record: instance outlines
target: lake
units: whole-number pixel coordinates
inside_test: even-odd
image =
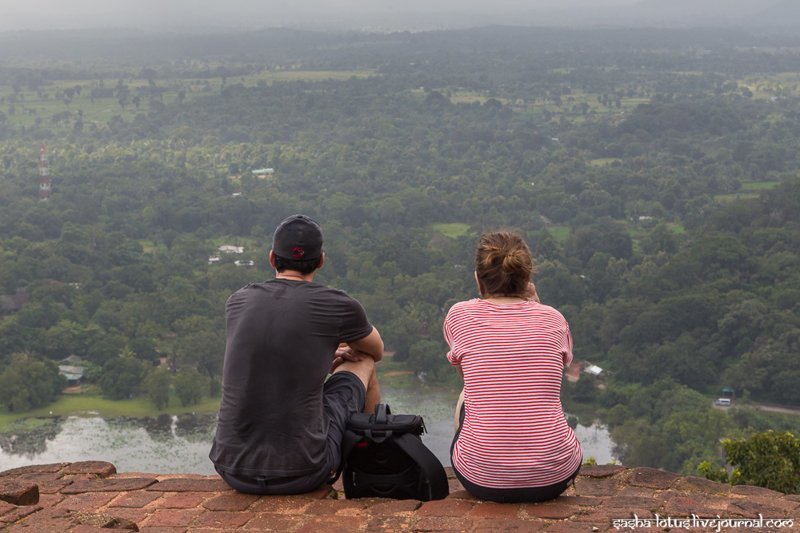
[[[215,426],[215,415],[203,414],[187,414],[174,416],[163,415],[156,418],[104,418],[90,415],[37,419],[37,426],[31,430],[15,434],[0,434],[0,471],[25,465],[90,460],[101,460],[113,463],[119,472],[184,473],[211,474],[215,472],[207,456]],[[411,413],[423,415],[428,432],[423,439],[445,465],[449,465],[449,448],[453,433],[453,408],[456,396],[451,392],[438,390],[420,390],[414,387],[393,388],[382,387],[382,397],[395,413]],[[587,426],[578,425],[575,432],[582,445],[585,458],[594,457],[600,465],[613,461],[614,444],[605,428],[599,425]]]

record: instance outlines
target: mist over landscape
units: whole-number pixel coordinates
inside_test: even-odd
[[[676,0],[391,2],[361,0],[277,2],[4,0],[0,6],[0,466],[74,460],[88,441],[93,455],[136,458],[129,468],[212,472],[210,461],[193,456],[209,445],[220,400],[226,298],[245,284],[274,276],[266,258],[275,225],[290,213],[305,212],[323,224],[327,259],[319,279],[359,299],[392,355],[379,368],[393,402],[434,422],[436,452],[447,460],[452,405],[462,385],[446,359],[441,321],[454,302],[476,297],[473,267],[475,241],[484,230],[514,227],[528,240],[539,269],[534,279],[542,301],[564,313],[573,335],[575,363],[561,390],[569,422],[587,436],[583,456],[800,493],[800,457],[775,445],[770,459],[786,467],[769,473],[739,460],[732,444],[761,434],[797,445],[800,416],[800,2],[792,0]],[[154,450],[173,460],[147,463]]]
[[[595,26],[618,27],[645,26],[674,27],[789,27],[800,25],[800,5],[792,0],[501,0],[490,3],[479,0],[425,2],[413,0],[400,3],[370,0],[306,0],[289,4],[274,1],[236,0],[228,2],[177,0],[158,2],[154,0],[118,0],[111,2],[95,0],[78,0],[66,3],[55,0],[5,0],[0,11],[0,31],[101,28],[105,27],[191,31],[285,27],[339,31],[360,30],[379,31],[449,29],[490,24],[552,26]]]

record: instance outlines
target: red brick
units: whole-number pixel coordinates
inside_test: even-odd
[[[780,498],[784,496],[784,494],[767,488],[745,485],[736,485],[731,488],[731,494],[749,496],[760,496],[774,498]]]
[[[249,530],[282,532],[294,530],[303,522],[305,518],[300,516],[266,513],[260,513],[255,515],[252,519],[245,524],[242,529]]]
[[[177,510],[169,509],[157,509],[139,526],[178,527],[189,527],[194,520],[205,511],[195,509]]]
[[[139,490],[146,488],[155,483],[157,483],[155,479],[149,478],[124,478],[120,479],[96,479],[78,480],[60,490],[62,494],[76,494],[88,492],[123,492]]]
[[[576,494],[580,495],[597,496],[606,496],[606,497],[614,495],[619,489],[618,483],[614,477],[602,478],[579,477],[576,482]]]
[[[111,500],[115,498],[117,494],[109,493],[81,493],[83,494],[70,495],[57,505],[57,508],[68,510],[94,511],[108,504]]]
[[[323,500],[314,501],[306,509],[304,514],[309,515],[326,515],[345,514],[349,516],[357,516],[363,514],[363,510],[366,509],[369,503],[368,500],[357,499],[345,500],[339,500],[327,499]]]
[[[53,464],[35,465],[20,467],[0,472],[0,477],[14,476],[18,476],[26,474],[39,473],[54,473],[60,471],[70,463],[51,463]]]
[[[16,479],[0,479],[0,500],[16,505],[32,505],[37,503],[39,499],[39,494],[38,485],[29,481],[24,481]]]
[[[226,493],[212,498],[201,505],[207,509],[213,511],[243,511],[249,508],[254,502],[258,500],[258,496],[239,493]]]
[[[522,531],[526,532],[539,531],[543,530],[545,526],[544,522],[539,520],[533,521],[527,520],[494,518],[496,519],[483,519],[475,521],[469,530],[474,533],[478,533],[482,532],[489,533],[513,531]]]
[[[662,490],[669,488],[680,476],[674,473],[647,467],[639,467],[629,471],[628,484],[635,486],[640,486]]]
[[[23,507],[19,507],[7,514],[0,516],[0,526],[7,524],[12,524],[43,510],[38,506],[25,506]]]
[[[588,496],[564,496],[562,495],[555,500],[556,502],[571,505],[577,505],[583,507],[594,507],[603,504],[606,499]]]
[[[656,496],[657,490],[643,487],[636,487],[624,486],[616,493],[615,497],[639,497],[652,498]]]
[[[743,499],[734,501],[729,504],[726,511],[731,515],[752,518],[757,518],[760,513],[763,517],[771,518],[782,517],[786,515],[783,509],[762,503],[754,502],[750,500]]]
[[[429,532],[427,531],[444,532],[448,531],[457,532],[461,532],[470,529],[471,522],[463,517],[439,516],[423,516],[412,526],[414,532]]]
[[[207,527],[233,529],[238,528],[242,526],[257,516],[255,513],[245,512],[213,511],[207,511],[201,513],[191,524],[192,528],[199,527]]]
[[[691,493],[684,495],[671,498],[664,504],[664,514],[669,516],[682,517],[690,516],[693,514],[706,518],[712,518],[726,510],[728,505],[726,501],[721,508],[713,502],[709,502],[706,498],[701,497],[699,498]]]
[[[69,530],[69,533],[107,533],[109,529],[96,526],[86,525],[78,525]]]
[[[87,474],[103,478],[110,476],[116,473],[116,467],[111,463],[100,461],[84,461],[70,464],[61,472],[66,475],[74,475]]]
[[[518,504],[513,504],[489,502],[483,502],[485,503],[480,503],[473,508],[469,514],[470,517],[479,518],[492,518],[515,519],[519,518],[521,506]]]
[[[451,491],[447,498],[448,499],[474,500],[477,499],[464,489],[456,491]]]
[[[547,533],[585,533],[602,531],[609,527],[611,523],[610,520],[601,525],[595,526],[588,523],[577,523],[568,521],[562,522],[557,522],[550,525],[546,528]],[[538,531],[543,528],[537,527],[535,529],[531,529],[531,531]],[[609,531],[615,531],[613,528]]]
[[[111,507],[119,507],[140,508],[145,506],[162,496],[160,494],[142,491],[133,491],[135,492],[124,493],[115,498],[109,505]]]
[[[178,478],[170,478],[153,484],[146,489],[150,491],[177,492],[220,492],[232,489],[220,478],[204,479]]]
[[[443,500],[424,502],[417,512],[417,516],[426,516],[447,517],[464,516],[476,505],[472,502],[454,499],[447,499]]]
[[[448,479],[448,485],[449,491],[450,493],[459,491],[465,489],[457,479],[453,478],[454,479]]]
[[[207,493],[202,493],[198,494],[192,493],[179,493],[170,495],[165,494],[163,498],[155,505],[159,508],[195,508],[199,506],[209,497]],[[158,496],[158,492],[154,494]]]
[[[579,477],[603,478],[613,476],[627,470],[625,467],[617,465],[594,465],[592,466],[582,466],[579,472]]]
[[[45,509],[35,513],[30,514],[17,520],[16,527],[20,529],[26,528],[29,531],[39,531],[46,532],[64,531],[78,524],[72,518],[69,511],[57,509]]]
[[[123,508],[109,508],[106,512],[113,515],[115,517],[125,519],[137,524],[140,525],[155,511],[144,508]]]
[[[373,516],[389,516],[402,513],[408,513],[417,510],[422,504],[422,502],[415,500],[379,500],[368,507],[369,514]]]
[[[76,523],[86,525],[107,529],[117,529],[126,530],[137,529],[136,523],[121,517],[112,516],[108,514],[85,511],[70,511],[70,515]]]
[[[42,473],[35,472],[31,473],[22,474],[15,476],[17,479],[31,481],[41,485],[41,482],[50,482],[58,480],[62,478],[63,474],[59,472],[51,473]]]
[[[355,531],[365,529],[368,522],[366,519],[356,517],[327,516],[323,517],[314,517],[304,523],[297,531],[297,533],[341,533],[347,531]]]
[[[662,500],[658,499],[635,496],[616,496],[605,500],[603,505],[605,508],[624,509],[638,509],[657,510],[662,504]]]
[[[71,480],[57,480],[53,481],[41,481],[37,482],[39,489],[40,494],[50,494],[59,492],[67,486],[74,482]]]
[[[580,508],[575,506],[553,501],[521,504],[521,516],[524,518],[532,517],[537,518],[554,519],[558,520],[567,518],[580,512]]]
[[[262,512],[272,514],[284,514],[289,515],[304,514],[306,510],[314,501],[308,499],[304,499],[293,496],[262,496],[250,509],[251,512]],[[338,501],[346,501],[344,500],[335,500]]]
[[[412,529],[411,524],[418,520],[412,515],[410,516],[373,516],[367,524],[366,530],[370,533],[379,532],[394,533],[402,531],[411,531]]]
[[[694,476],[689,476],[679,479],[675,486],[674,485],[675,490],[690,492],[700,492],[710,494],[725,494],[729,493],[731,489],[731,485],[712,481],[707,479]]]
[[[314,490],[306,493],[296,495],[296,497],[306,499],[324,499],[333,497],[335,495],[335,491],[333,489],[330,485],[324,485]]]
[[[9,512],[17,508],[17,506],[3,501],[0,501],[0,516]]]
[[[44,508],[48,508],[55,507],[59,503],[64,500],[65,496],[55,493],[57,494],[46,494],[40,495],[39,504],[41,506]]]

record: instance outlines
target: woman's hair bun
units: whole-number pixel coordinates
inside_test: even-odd
[[[516,295],[525,293],[535,268],[528,245],[520,235],[514,232],[506,231],[483,233],[480,238],[476,250],[476,271],[483,293],[490,294]]]

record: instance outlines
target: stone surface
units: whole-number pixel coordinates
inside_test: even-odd
[[[19,505],[0,500],[0,531],[54,531],[58,533],[87,533],[123,529],[155,533],[243,531],[337,532],[348,531],[388,532],[407,531],[466,531],[477,532],[514,531],[578,532],[615,531],[613,520],[623,518],[651,519],[655,513],[682,519],[694,513],[702,517],[745,518],[757,516],[800,519],[800,497],[754,487],[732,487],[694,477],[686,477],[650,468],[629,469],[612,464],[583,468],[574,487],[555,500],[540,503],[502,504],[478,500],[466,493],[450,473],[452,492],[445,500],[427,502],[373,498],[346,500],[341,490],[326,486],[307,494],[288,496],[258,496],[235,493],[217,476],[117,473],[110,463],[87,462],[26,467],[0,473],[0,487],[36,487],[41,494],[36,505]]]
[[[148,487],[157,481],[151,478],[123,478],[121,479],[103,479],[79,480],[65,487],[60,491],[64,494],[76,494],[88,492],[118,492],[138,490]]]
[[[631,485],[659,489],[667,489],[680,477],[676,474],[658,469],[645,467],[639,467],[629,471],[628,481]]]
[[[176,478],[163,480],[149,487],[148,490],[156,491],[183,492],[215,492],[231,490],[223,480],[218,478],[196,479]]]
[[[612,476],[619,473],[628,470],[624,467],[619,465],[594,465],[590,466],[582,466],[578,476],[601,478]]]
[[[17,480],[10,477],[5,479],[0,479],[0,500],[16,505],[32,505],[38,503],[39,499],[39,492],[38,485],[26,480]]]
[[[78,462],[68,465],[62,472],[66,475],[88,474],[102,478],[105,478],[116,473],[116,469],[114,465],[110,463],[101,461],[85,461],[83,462]]]

